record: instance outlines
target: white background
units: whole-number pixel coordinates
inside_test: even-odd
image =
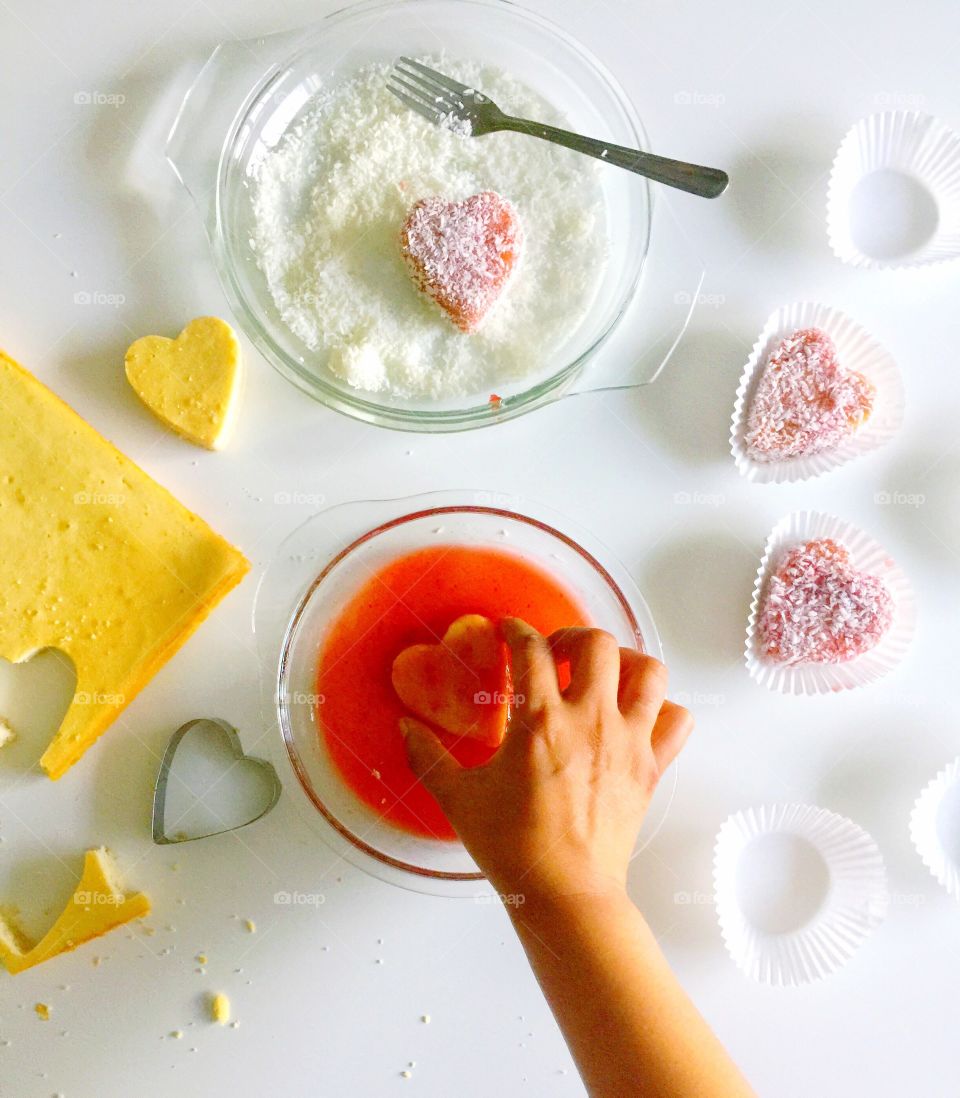
[[[374,430],[328,412],[292,390],[252,351],[243,417],[230,451],[206,455],[166,434],[137,403],[122,374],[123,349],[144,332],[174,333],[194,314],[227,313],[193,209],[161,158],[160,143],[183,73],[219,40],[300,25],[335,5],[301,2],[0,2],[0,343],[166,486],[249,554],[255,570],[80,764],[56,786],[29,769],[52,732],[47,668],[2,668],[0,703],[22,728],[0,777],[1,894],[39,931],[68,898],[84,847],[106,842],[154,903],[153,934],[123,932],[15,979],[0,972],[0,1096],[191,1095],[576,1095],[582,1088],[501,910],[393,889],[332,858],[287,797],[268,819],[245,832],[169,851],[150,844],[148,803],[159,754],[174,727],[201,713],[232,718],[250,750],[261,736],[249,622],[257,575],[282,538],[315,508],[273,503],[278,491],[323,496],[330,502],[469,486],[545,502],[591,528],[633,572],[661,628],[676,691],[691,700],[699,721],[666,826],[635,866],[633,889],[681,979],[762,1094],[783,1097],[954,1094],[959,915],[910,847],[906,822],[914,796],[960,746],[953,694],[958,551],[957,266],[880,274],[843,267],[828,253],[824,228],[825,182],[833,152],[851,122],[882,107],[920,107],[960,127],[956,63],[960,8],[946,0],[909,5],[769,0],[723,4],[615,0],[539,3],[608,62],[637,103],[658,151],[728,167],[733,185],[718,203],[673,199],[707,261],[709,298],[664,377],[646,392],[575,398],[490,431],[429,439]],[[771,799],[814,802],[854,818],[881,843],[895,896],[889,919],[843,971],[817,986],[785,991],[748,984],[724,953],[710,902],[712,837],[729,811]],[[805,505],[839,513],[879,537],[915,582],[921,625],[909,659],[887,682],[843,696],[799,700],[771,694],[748,680],[740,656],[750,588],[767,530],[787,511]],[[907,425],[890,447],[805,486],[752,486],[739,478],[727,452],[728,421],[738,376],[760,327],[780,303],[814,297],[847,310],[893,351],[906,378]],[[210,1026],[202,997],[212,989],[229,992],[240,1029]],[[323,907],[277,907],[276,890],[324,891]],[[73,304],[78,291],[124,296],[120,306]],[[75,103],[80,92],[125,95],[122,106]],[[876,503],[882,492],[922,497],[915,506]],[[51,1004],[51,1022],[36,1019],[34,1002]],[[195,953],[208,954],[207,974],[196,973]]]

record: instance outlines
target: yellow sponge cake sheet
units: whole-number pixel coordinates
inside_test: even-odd
[[[250,570],[245,557],[125,456],[23,368],[0,351],[0,404],[7,420],[0,436],[0,656],[12,661],[23,660],[41,648],[54,647],[69,655],[77,671],[77,691],[63,722],[40,762],[50,776],[58,779],[104,731],[157,669],[178,649],[221,598]]]

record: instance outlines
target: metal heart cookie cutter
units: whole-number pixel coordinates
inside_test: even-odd
[[[152,835],[154,843],[163,845],[192,841],[238,830],[263,818],[279,802],[282,786],[273,765],[266,760],[245,754],[239,735],[234,727],[220,718],[196,718],[182,725],[173,735],[164,753],[154,788],[152,815]],[[187,806],[180,811],[172,826],[182,823],[201,806],[206,813],[209,824],[190,833],[185,830],[169,833],[166,819],[168,798],[175,757],[187,737],[196,738],[199,745],[208,749],[205,755],[198,751],[191,777],[201,780],[202,790],[198,793],[191,783],[180,780],[180,794],[187,799]],[[254,777],[256,788],[251,787],[248,800],[252,806],[248,811],[243,811],[234,819],[225,819],[206,798],[217,788],[223,793],[222,780],[232,772]],[[223,764],[224,748],[229,756],[227,766]]]

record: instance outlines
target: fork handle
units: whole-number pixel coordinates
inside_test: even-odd
[[[714,198],[723,193],[729,182],[729,176],[721,170],[670,159],[587,137],[544,124],[504,115],[496,128],[527,134],[589,155],[669,186],[706,198]]]

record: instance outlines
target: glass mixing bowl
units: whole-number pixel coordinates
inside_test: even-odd
[[[402,831],[365,804],[347,786],[329,755],[318,719],[323,707],[316,702],[318,656],[328,629],[344,605],[373,572],[399,556],[434,544],[495,547],[521,556],[558,577],[595,625],[610,631],[623,645],[661,657],[659,640],[649,609],[624,568],[586,535],[570,536],[541,518],[471,502],[479,493],[439,493],[412,499],[343,505],[314,517],[280,549],[258,594],[258,615],[283,614],[283,598],[305,573],[312,575],[287,621],[280,644],[274,695],[283,747],[307,813],[324,823],[320,833],[343,857],[383,880],[417,890],[450,895],[476,894],[484,878],[461,843],[423,838]],[[655,832],[662,805],[652,811],[645,830]],[[267,630],[268,644],[273,645],[273,634]]]
[[[220,278],[240,325],[265,357],[286,379],[329,407],[373,424],[416,431],[446,431],[486,425],[506,420],[571,392],[636,386],[654,378],[680,338],[696,300],[703,271],[669,214],[654,228],[650,185],[637,175],[610,167],[600,172],[610,250],[594,306],[563,347],[538,364],[524,379],[498,388],[499,402],[491,402],[489,390],[460,400],[412,400],[355,390],[326,368],[324,352],[311,350],[289,330],[280,316],[252,248],[252,184],[259,160],[295,125],[314,94],[370,63],[391,61],[399,55],[437,54],[496,64],[519,77],[566,116],[570,128],[634,148],[648,147],[638,113],[610,72],[568,34],[544,18],[505,0],[369,0],[337,11],[312,28],[244,43],[226,43],[217,48],[186,96],[168,141],[167,157],[201,209]],[[583,368],[630,310],[629,332],[603,371]],[[655,239],[660,263],[652,277],[645,271]],[[643,307],[630,308],[643,274]],[[516,135],[495,135],[471,140],[524,140]]]

